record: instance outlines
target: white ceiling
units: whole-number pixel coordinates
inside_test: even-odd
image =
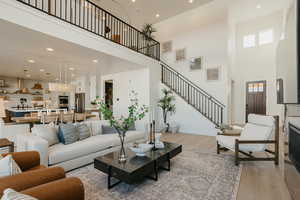
[[[67,69],[72,67],[76,70],[72,71],[68,70],[68,80],[70,80],[72,72],[75,76],[85,75],[88,73],[92,74],[96,72],[96,68],[104,68],[102,61],[105,59],[110,59],[112,57],[96,51],[70,43],[26,28],[1,20],[0,21],[0,42],[1,46],[0,51],[0,76],[25,78],[29,79],[26,75],[30,74],[30,79],[53,81],[59,77],[60,72],[59,67]],[[48,52],[45,48],[53,48],[54,52]],[[97,64],[92,61],[96,59],[100,61]],[[36,62],[34,63],[29,63],[30,58]],[[27,74],[24,73],[24,69],[28,70]],[[41,73],[40,69],[45,69],[45,71]],[[46,73],[50,73],[50,76],[47,76]]]
[[[134,25],[138,28],[141,28],[143,24],[147,23],[151,23],[153,24],[169,18],[177,15],[186,11],[196,8],[205,4],[214,1],[212,0],[193,0],[193,3],[189,3],[189,0],[135,0],[135,3],[132,2],[132,0],[90,0],[97,4],[101,7],[128,22]],[[155,14],[159,14],[160,16],[158,19]]]

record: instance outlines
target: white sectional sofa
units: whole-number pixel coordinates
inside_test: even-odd
[[[41,164],[48,166],[58,166],[62,167],[67,171],[69,171],[94,162],[94,158],[108,153],[120,149],[120,140],[117,134],[102,134],[101,131],[102,126],[108,123],[105,121],[95,120],[97,121],[88,121],[84,122],[91,128],[92,134],[89,138],[82,140],[76,142],[71,144],[65,145],[61,143],[56,144],[49,146],[48,141],[40,137],[33,134],[25,134],[17,136],[17,151],[29,151],[34,150],[40,153],[41,160]],[[145,133],[142,131],[128,131],[126,137],[125,143],[128,144],[136,142],[144,142],[147,138]]]

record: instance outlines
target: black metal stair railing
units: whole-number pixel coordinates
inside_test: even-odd
[[[153,39],[148,37],[140,31],[97,5],[92,2],[88,0],[17,0],[17,1],[39,10],[47,14],[57,18],[95,34],[140,53],[160,61],[160,43]]]
[[[193,83],[188,79],[178,72],[166,64],[161,61],[162,72],[161,70],[162,83],[169,87],[173,91],[177,94],[204,116],[216,125],[218,126],[222,124],[224,119],[223,118],[224,111],[225,107],[222,103],[212,96],[210,95],[198,86]]]

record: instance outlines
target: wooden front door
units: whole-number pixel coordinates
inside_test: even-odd
[[[266,81],[256,81],[252,82],[247,82],[246,85],[246,123],[248,120],[248,115],[252,113],[257,114],[266,115]]]

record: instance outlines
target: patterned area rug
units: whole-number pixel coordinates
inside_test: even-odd
[[[234,165],[234,160],[233,156],[227,155],[217,155],[216,153],[206,152],[194,149],[190,149],[184,148],[183,152],[173,159],[170,172],[164,171],[160,171],[158,181],[146,180],[140,184],[130,185],[122,183],[110,190],[107,189],[107,176],[103,173],[93,168],[93,165],[85,167],[72,171],[67,174],[68,177],[77,177],[84,181],[86,200],[159,200],[235,200],[239,184],[242,167],[238,167]]]

